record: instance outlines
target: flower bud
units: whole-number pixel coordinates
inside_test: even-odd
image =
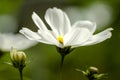
[[[86,71],[86,76],[87,76],[89,80],[97,80],[102,78],[105,74],[101,73],[103,74],[100,74],[98,68],[96,67],[91,67],[93,66],[89,67]]]
[[[89,80],[98,80],[104,77],[106,74],[102,73],[99,73],[99,72],[98,68],[94,67],[90,67],[85,71],[78,69],[75,70],[82,72],[88,79]]]
[[[94,67],[89,67],[88,72],[89,70],[90,74],[95,74],[99,73],[99,72],[98,68]]]
[[[26,57],[25,53],[21,51],[17,51],[17,50],[12,48],[10,53],[10,57],[14,67],[17,68],[21,68],[25,67],[25,63]]]

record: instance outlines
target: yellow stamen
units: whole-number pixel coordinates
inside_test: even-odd
[[[57,39],[62,45],[63,43],[63,36],[61,35],[62,36],[58,36]]]

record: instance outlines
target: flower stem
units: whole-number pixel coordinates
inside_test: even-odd
[[[23,68],[19,68],[20,80],[23,80],[23,72],[22,74]]]
[[[1,50],[0,53],[0,60],[1,58],[4,54]]]
[[[64,61],[65,55],[61,55],[61,63],[60,67],[62,68]]]
[[[88,80],[98,80],[96,79],[95,79],[92,75],[88,77]]]
[[[95,79],[90,79],[90,78],[87,80],[97,80]]]
[[[59,80],[63,80],[63,62],[64,64],[65,55],[61,55],[61,59],[60,68],[59,76],[60,76]]]

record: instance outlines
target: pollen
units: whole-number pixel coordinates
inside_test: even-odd
[[[62,36],[58,36],[57,39],[62,45],[64,41],[63,40],[63,36],[61,35]]]

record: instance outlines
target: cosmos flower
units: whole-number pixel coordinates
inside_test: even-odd
[[[48,44],[55,45],[60,48],[64,48],[70,46],[72,48],[78,47],[81,46],[86,46],[96,44],[101,42],[111,37],[112,33],[111,35],[111,30],[114,30],[111,28],[109,28],[99,33],[95,34],[94,33],[96,29],[96,24],[97,23],[86,20],[87,21],[79,21],[75,22],[72,26],[69,19],[66,13],[64,12],[60,9],[53,7],[55,8],[50,8],[46,11],[45,18],[46,21],[50,28],[51,29],[48,29],[39,16],[34,12],[33,11],[32,18],[34,22],[37,26],[40,29],[36,32],[34,32],[27,28],[22,28],[20,31],[20,33],[24,34],[28,39],[37,41],[43,43]]]
[[[20,34],[4,33],[0,33],[0,50],[3,51],[10,51],[11,49],[11,47],[13,47],[19,50],[23,50],[31,47],[37,44],[37,42],[35,41],[28,40],[27,38]]]

